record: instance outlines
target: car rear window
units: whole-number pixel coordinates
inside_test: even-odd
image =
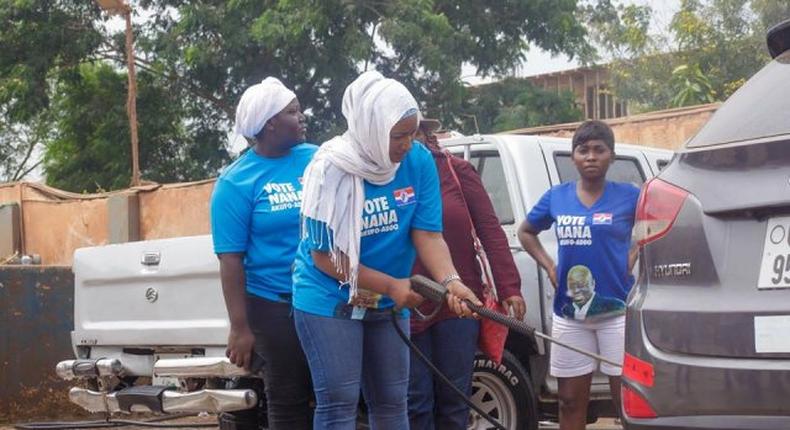
[[[645,176],[639,163],[635,158],[624,156],[616,156],[616,161],[610,165],[609,169],[606,176],[607,180],[618,182],[631,183],[640,188],[645,180]],[[569,152],[556,152],[554,156],[555,161],[560,179],[562,183],[579,180],[579,174],[574,165]]]
[[[724,103],[702,129],[685,145],[689,149],[729,143],[744,142],[764,138],[770,138],[790,135],[790,86],[787,81],[790,74],[790,50],[774,60],[756,74]]]

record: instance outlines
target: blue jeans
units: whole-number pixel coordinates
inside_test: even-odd
[[[313,424],[316,430],[355,430],[360,388],[367,404],[371,430],[399,430],[408,429],[407,401],[409,370],[409,349],[396,333],[390,319],[390,311],[368,311],[365,320],[325,317],[295,310],[294,314],[298,336],[307,357],[312,376],[316,400],[316,407]],[[405,333],[409,334],[409,319],[399,318],[398,323]]]
[[[412,340],[440,371],[446,375],[461,391],[470,394],[475,355],[480,325],[478,320],[453,318],[435,323],[423,332],[412,336]],[[456,429],[466,429],[469,415],[469,408],[460,398],[433,375],[430,369],[412,352],[410,365],[409,398],[409,418],[411,430]]]

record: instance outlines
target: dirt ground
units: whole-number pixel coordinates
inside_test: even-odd
[[[216,417],[212,415],[202,417],[193,417],[169,421],[165,421],[169,424],[176,423],[182,423],[185,425],[184,429],[194,428],[196,427],[190,427],[190,424],[211,424],[216,423]],[[599,419],[597,423],[586,426],[588,430],[622,430],[621,426],[615,424],[612,419]],[[557,424],[542,423],[540,427],[541,430],[547,430],[558,429]],[[120,428],[128,430],[151,430],[151,427],[137,426],[125,426]],[[0,424],[0,430],[13,430],[15,427]],[[209,427],[207,429],[217,428],[215,427]],[[201,429],[206,429],[206,427],[201,427]]]

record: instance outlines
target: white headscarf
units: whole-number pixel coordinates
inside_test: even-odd
[[[267,77],[261,83],[251,86],[243,94],[236,109],[235,132],[249,139],[254,139],[268,121],[280,112],[295,99],[296,95],[279,80],[273,77]]]
[[[412,114],[420,116],[416,100],[402,84],[394,80],[385,78],[379,72],[371,71],[362,74],[346,88],[343,98],[342,112],[348,123],[348,130],[342,135],[329,140],[320,147],[303,175],[303,200],[301,212],[303,216],[303,238],[308,232],[305,217],[322,222],[326,225],[326,231],[309,231],[310,235],[316,240],[328,240],[330,255],[335,268],[345,276],[345,281],[350,287],[350,300],[356,297],[364,200],[364,180],[380,186],[392,181],[400,164],[391,162],[389,155],[390,132],[393,126],[403,118]],[[348,256],[348,267],[342,267],[341,255]]]

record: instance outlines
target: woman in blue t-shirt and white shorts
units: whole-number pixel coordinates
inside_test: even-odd
[[[300,238],[301,179],[305,168],[317,150],[317,146],[305,143],[305,118],[295,94],[276,79],[271,77],[245,90],[236,111],[235,131],[247,139],[251,147],[222,172],[216,183],[211,202],[211,227],[215,253],[219,256],[222,286],[230,323],[227,354],[231,362],[245,368],[250,368],[254,351],[264,359],[263,367],[269,429],[305,430],[312,427],[312,390],[308,365],[296,334],[292,313],[292,266]],[[257,411],[233,412],[233,418],[222,417],[228,421],[241,422],[256,429]]]
[[[416,101],[402,84],[372,71],[362,74],[346,88],[341,109],[348,123],[348,131],[323,144],[304,174],[303,238],[298,250],[294,270],[294,312],[297,331],[310,365],[316,400],[314,429],[354,430],[360,388],[366,401],[371,429],[408,429],[407,394],[409,375],[409,350],[399,337],[391,321],[393,307],[404,308],[419,304],[423,298],[411,291],[408,278],[417,255],[434,278],[449,288],[448,305],[458,314],[469,316],[470,312],[460,299],[481,303],[460,280],[442,236],[442,204],[435,164],[429,150],[413,141],[420,117]],[[409,311],[398,311],[397,323],[404,332],[409,332]]]
[[[576,347],[599,354],[612,361],[622,363],[624,353],[625,299],[634,282],[631,272],[637,254],[631,244],[631,234],[639,191],[635,185],[606,181],[606,172],[615,158],[613,131],[602,121],[586,121],[576,131],[572,140],[572,158],[581,179],[551,187],[532,209],[519,229],[519,238],[524,248],[548,273],[551,282],[556,291],[553,310],[552,336]],[[560,346],[552,346],[550,372],[559,381],[560,430],[585,429],[592,376],[598,365],[597,360]],[[601,362],[600,371],[609,376],[612,397],[619,411],[621,368]],[[558,260],[556,264],[542,246],[537,234],[553,225],[558,243]]]

